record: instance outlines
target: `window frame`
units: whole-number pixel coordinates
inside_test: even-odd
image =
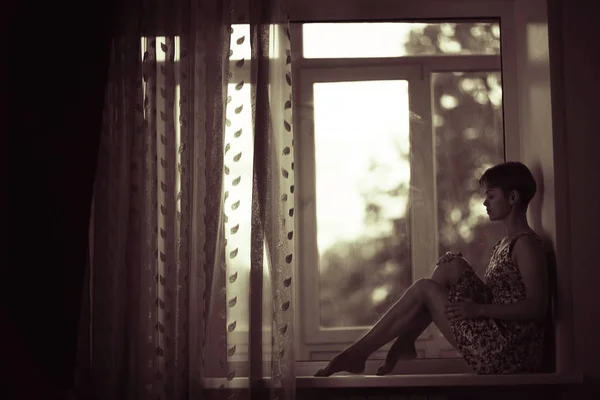
[[[437,206],[435,186],[435,157],[433,149],[434,132],[431,124],[432,108],[432,93],[431,82],[432,74],[438,72],[470,72],[501,71],[501,55],[437,55],[376,58],[338,58],[334,59],[312,58],[302,58],[302,24],[293,24],[291,28],[293,41],[292,45],[295,111],[294,117],[296,152],[302,159],[296,170],[298,214],[296,229],[297,234],[296,292],[303,296],[296,296],[297,331],[296,352],[298,360],[309,361],[327,358],[342,350],[367,331],[370,327],[334,328],[320,328],[319,314],[313,311],[319,309],[319,277],[316,238],[315,179],[315,160],[313,108],[304,106],[313,104],[312,84],[319,82],[359,81],[396,79],[409,81],[409,95],[410,111],[425,117],[425,134],[412,135],[414,131],[424,132],[411,122],[411,190],[422,192],[424,198],[433,200],[424,203],[416,202],[411,206],[410,220],[420,222],[411,224],[411,255],[413,280],[430,276],[438,254],[437,233]],[[434,335],[435,330],[428,328],[417,341],[417,351],[426,357],[440,350],[455,354],[445,340]],[[390,343],[373,354],[371,358],[382,359],[389,348]],[[419,164],[418,168],[412,168],[414,162]],[[505,136],[505,141],[514,140]]]
[[[505,145],[505,160],[517,160],[521,158],[520,149],[519,97],[518,92],[517,44],[515,34],[515,6],[513,0],[482,0],[474,2],[469,0],[458,0],[410,2],[388,2],[384,0],[346,0],[347,7],[341,7],[333,2],[320,2],[316,0],[308,0],[300,1],[292,0],[290,4],[290,23],[369,21],[367,22],[408,21],[415,20],[426,21],[475,19],[482,21],[489,19],[500,22],[501,36],[501,47],[500,70],[502,74]],[[432,72],[443,72],[445,67],[457,67],[451,63],[454,56],[413,56],[400,58],[399,63],[405,62],[410,58],[416,60],[427,57],[428,61],[423,70],[423,74],[430,79]],[[292,29],[292,61],[294,84],[298,83],[298,69],[303,61],[301,56],[302,44],[302,35],[296,29]],[[456,363],[457,359],[423,359],[425,370],[442,371],[449,366],[453,371],[464,372]],[[295,326],[302,326],[301,299],[298,288],[295,288]],[[296,339],[296,355],[306,355],[305,345]],[[383,358],[389,345],[372,355],[378,358]],[[357,65],[377,62],[372,59],[356,59]],[[309,361],[297,361],[297,368],[302,372],[302,365],[313,363]],[[294,118],[295,129],[298,129],[297,115],[299,111],[295,111]],[[296,97],[298,90],[294,90],[295,104],[301,104]],[[299,233],[299,217],[295,229]],[[397,366],[393,373],[400,373]],[[336,345],[339,351],[344,345]],[[491,57],[489,56],[468,56],[472,57]],[[416,361],[412,365],[416,367]]]
[[[409,91],[414,92],[409,98],[411,110],[419,115],[431,115],[431,74],[435,72],[476,71],[498,71],[501,67],[499,55],[437,55],[344,59],[305,59],[301,56],[302,42],[301,24],[295,23],[290,26],[292,42],[294,105],[305,104],[303,98],[307,91],[299,86],[306,82],[305,76],[331,75],[319,81],[342,81],[340,74],[342,70],[349,74],[355,73],[360,80],[393,79],[409,80]],[[294,281],[296,327],[304,327],[295,331],[296,337],[301,340],[295,340],[297,363],[329,358],[367,331],[368,327],[322,331],[314,318],[315,314],[308,311],[318,307],[317,292],[303,298],[316,304],[299,303],[298,293],[305,293],[316,287],[312,282],[318,282],[317,262],[305,260],[305,254],[316,256],[316,245],[301,242],[303,238],[312,236],[303,234],[305,223],[299,223],[314,215],[314,210],[307,209],[306,192],[302,188],[307,186],[302,180],[307,168],[315,168],[310,161],[314,161],[314,145],[308,152],[302,147],[307,145],[300,132],[305,123],[301,117],[305,110],[295,109],[294,117],[296,152],[303,160],[296,169],[298,214],[296,221],[297,259],[295,265],[295,275],[299,278]],[[427,172],[417,175],[411,173],[411,190],[416,188],[424,193],[424,197],[434,199],[421,207],[411,207],[411,220],[419,220],[419,224],[411,224],[411,238],[419,238],[413,242],[433,244],[426,249],[411,245],[411,259],[414,265],[424,266],[413,271],[413,280],[430,276],[429,266],[435,265],[437,250],[437,203],[435,199],[435,178],[433,144],[434,137],[430,121],[424,124],[430,135],[416,135],[426,141],[418,144],[421,149],[420,154]],[[229,363],[244,363],[249,355],[250,343],[249,330],[239,328],[227,334],[229,341],[237,346],[235,356],[226,357]],[[229,68],[231,85],[242,80],[249,82],[251,74],[251,63],[245,63],[242,68],[236,67],[237,59],[231,59]],[[435,349],[431,347],[431,341],[435,339],[433,330],[429,327],[417,341],[417,350],[426,356]],[[387,345],[373,354],[372,358],[382,359],[391,345]],[[213,314],[216,323],[217,316],[227,309],[226,304],[218,306],[221,311]],[[262,349],[268,349],[271,345],[263,334]],[[439,340],[443,351],[454,351],[445,345],[445,340]],[[220,351],[221,346],[215,346],[211,352]],[[427,181],[422,178],[423,174],[431,178]],[[268,359],[271,355],[267,352],[263,354]],[[317,232],[312,222],[313,233]],[[413,137],[410,145],[415,146]]]

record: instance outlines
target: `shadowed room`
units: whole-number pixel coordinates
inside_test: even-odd
[[[595,254],[600,213],[599,169],[593,165],[599,140],[592,105],[597,104],[597,41],[592,0],[426,0],[414,3],[385,0],[129,0],[108,2],[10,3],[7,60],[8,169],[9,251],[1,308],[5,343],[3,391],[12,399],[410,399],[596,398],[600,393],[600,318],[594,307],[600,280]]]

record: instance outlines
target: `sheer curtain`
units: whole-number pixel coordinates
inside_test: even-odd
[[[256,99],[252,207],[253,211],[252,228],[252,273],[260,263],[260,235],[263,235],[271,280],[270,284],[272,300],[270,304],[272,313],[271,336],[272,347],[270,353],[273,388],[278,391],[279,398],[294,398],[295,376],[293,347],[293,316],[292,312],[294,256],[294,163],[292,117],[292,88],[290,35],[285,3],[275,0],[261,2],[261,9],[251,9],[253,76],[253,99]],[[260,377],[259,370],[250,372]],[[250,284],[256,280],[251,273]],[[251,319],[251,341],[253,332]]]
[[[113,43],[94,196],[90,280],[89,347],[82,350],[89,364],[80,366],[80,377],[87,382],[86,397],[143,399],[208,398],[214,393],[237,394],[236,388],[267,384],[273,395],[285,400],[294,398],[292,287],[294,224],[290,44],[284,0],[239,2],[218,0],[184,1],[136,0],[128,2]],[[231,22],[250,19],[249,38],[237,36]],[[246,41],[251,45],[250,59],[236,56],[230,45]],[[243,111],[250,114],[250,125],[236,126]],[[246,252],[248,262],[234,263]],[[252,168],[236,168],[248,160]],[[88,326],[82,327],[82,336],[87,336]]]

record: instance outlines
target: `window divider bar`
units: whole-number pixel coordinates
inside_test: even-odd
[[[350,68],[355,67],[359,68],[372,67],[390,67],[425,66],[427,69],[435,71],[464,71],[499,70],[502,66],[502,59],[500,55],[433,55],[429,56],[413,56],[393,57],[371,58],[349,58],[309,59],[299,57],[297,61],[297,69],[313,69]]]

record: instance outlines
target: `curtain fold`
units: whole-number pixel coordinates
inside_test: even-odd
[[[136,0],[128,3],[112,45],[93,209],[93,253],[91,269],[89,385],[83,391],[88,398],[141,399],[208,398],[211,393],[238,395],[237,386],[255,387],[268,377],[273,398],[294,399],[293,311],[293,162],[289,36],[284,1],[248,3],[253,17],[250,26],[251,61],[235,57],[230,42],[235,3],[218,0],[164,2],[159,0]],[[254,124],[230,117],[248,115]],[[240,44],[246,39],[237,38],[231,43]],[[271,340],[263,346],[265,336]]]
[[[290,37],[285,4],[274,0],[262,0],[255,3],[250,13],[253,71],[253,98],[255,98],[254,127],[253,211],[252,224],[252,269],[262,270],[262,239],[265,243],[267,260],[271,281],[271,325],[272,339],[270,353],[273,396],[283,398],[294,398],[295,386],[295,364],[293,340],[293,287],[292,277],[294,269],[294,154],[293,150],[291,64]]]
[[[92,324],[92,374],[94,395],[99,398],[187,398],[200,389],[205,346],[211,327],[206,321],[211,307],[213,272],[222,261],[222,156],[222,145],[225,61],[228,48],[228,8],[220,1],[204,2],[182,1],[171,3],[143,1],[132,12],[123,32],[113,43],[110,77],[106,95],[105,120],[95,189]],[[143,36],[141,32],[152,32],[153,27],[169,27],[168,36]]]

